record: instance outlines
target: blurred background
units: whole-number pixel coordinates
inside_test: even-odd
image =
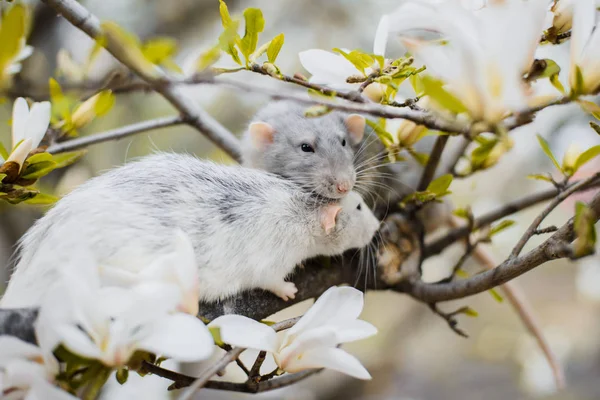
[[[479,313],[479,318],[460,317],[460,325],[471,337],[465,339],[456,335],[424,305],[396,293],[372,292],[367,294],[363,318],[378,326],[380,333],[372,338],[346,347],[362,360],[373,376],[370,382],[353,380],[334,372],[325,372],[295,386],[259,396],[264,398],[308,399],[498,400],[542,398],[546,399],[589,400],[600,398],[600,258],[591,257],[574,264],[563,261],[552,262],[534,270],[516,281],[526,292],[538,314],[551,345],[566,367],[568,390],[556,395],[551,374],[543,357],[508,304],[496,302],[488,293],[440,306],[447,311],[467,304]],[[298,60],[297,52],[312,48],[330,49],[336,47],[370,50],[379,18],[399,5],[399,1],[360,0],[228,0],[231,15],[240,15],[245,7],[260,7],[266,20],[264,39],[283,32],[286,39],[278,60],[279,67],[289,75],[304,71]],[[584,149],[600,142],[600,138],[588,127],[588,117],[572,105],[543,110],[533,124],[514,131],[515,146],[496,167],[452,184],[452,199],[457,206],[471,205],[476,216],[493,209],[507,201],[547,188],[547,183],[525,179],[526,174],[554,171],[538,145],[534,133],[541,133],[550,143],[554,154],[561,158],[570,143],[577,143]],[[176,61],[184,67],[213,45],[221,31],[217,0],[87,0],[81,2],[102,20],[112,20],[145,39],[157,36],[170,36],[178,41],[180,48]],[[187,127],[174,127],[90,147],[88,155],[68,169],[56,171],[40,183],[47,190],[63,194],[100,172],[156,150],[186,152],[225,162],[232,162],[194,130]],[[56,67],[56,54],[60,48],[67,49],[76,61],[85,61],[93,41],[40,4],[31,2],[37,8],[29,42],[36,50],[24,63],[19,79],[44,88]],[[193,86],[185,89],[224,126],[240,135],[253,113],[269,99],[263,96],[208,86]],[[80,132],[85,135],[148,119],[175,114],[175,110],[157,94],[138,93],[118,96],[116,106],[105,116],[96,120]],[[45,210],[28,205],[8,206],[2,203],[0,207],[0,267],[0,294],[9,276],[10,259],[15,242]],[[503,259],[541,207],[534,207],[512,217],[518,223],[497,236],[490,247],[498,261]],[[425,279],[433,281],[444,277],[460,255],[460,247],[452,248],[425,263]],[[560,226],[572,215],[574,201],[569,200],[554,212],[543,224]],[[0,141],[8,143],[10,135],[9,120],[13,101],[6,101],[0,108]],[[280,87],[283,83],[248,72],[241,72],[227,77],[270,87]],[[555,59],[559,64],[568,59],[568,44],[541,48],[539,57]],[[102,77],[116,64],[104,53],[94,66],[92,77]],[[245,398],[250,396],[205,390],[199,398]],[[298,315],[309,305],[300,304],[282,313],[281,318]],[[400,46],[392,40],[389,47],[390,57],[402,55]],[[599,169],[600,162],[589,163],[582,175]],[[239,379],[234,367],[225,378]],[[538,244],[544,238],[534,237],[527,247]],[[478,265],[467,265],[469,271],[478,271]],[[169,383],[158,381],[157,386],[166,387]]]

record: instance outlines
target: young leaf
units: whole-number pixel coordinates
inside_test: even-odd
[[[385,130],[385,126],[380,125],[380,124],[370,120],[367,120],[366,122],[368,126],[372,128],[386,148],[391,146],[394,142],[394,138],[392,134]]]
[[[549,176],[540,174],[531,174],[526,176],[529,179],[540,180],[552,183],[552,179]]]
[[[459,314],[463,314],[467,316],[475,318],[476,316],[477,318],[479,314],[473,309],[470,307],[463,307],[461,308],[454,313]]]
[[[590,126],[596,133],[600,135],[600,125],[597,124],[591,121],[589,122]]]
[[[556,75],[550,76],[549,79],[551,83],[560,93],[564,94],[567,92],[566,91],[559,79],[559,75],[557,73]]]
[[[596,233],[594,224],[595,222],[594,213],[584,202],[577,202],[574,220],[574,229],[577,239],[574,243],[574,253],[576,257],[581,257],[589,254],[593,252],[596,241]]]
[[[57,202],[60,199],[57,197],[52,195],[41,193],[37,193],[35,196],[24,201],[24,202],[28,204],[39,205],[51,205]]]
[[[489,236],[491,237],[510,227],[515,224],[515,221],[511,220],[504,220],[494,226],[490,228]]]
[[[5,160],[8,159],[9,155],[8,151],[6,149],[2,143],[0,141],[0,158],[1,160]]]
[[[28,165],[23,172],[21,178],[27,180],[38,179],[48,174],[54,170],[57,164],[53,161],[41,161],[34,164]]]
[[[99,93],[98,97],[94,105],[94,111],[97,117],[102,116],[111,110],[115,103],[116,99],[114,95],[111,90],[106,90]]]
[[[258,34],[264,30],[265,21],[261,10],[257,8],[248,8],[244,11],[245,25],[245,33],[239,44],[242,53],[247,61],[249,60],[250,56],[256,49],[258,41]]]
[[[593,102],[585,100],[577,100],[578,104],[580,105],[582,109],[590,114],[595,117],[595,118],[600,120],[600,106]]]
[[[27,22],[27,11],[25,7],[19,3],[10,8],[3,14],[0,26],[0,79],[5,70],[19,53],[22,43],[25,39]]]
[[[581,69],[578,65],[575,65],[575,87],[571,89],[574,93],[572,94],[575,95],[583,93],[584,86],[584,82],[583,75]]]
[[[53,116],[57,116],[64,120],[69,119],[71,115],[70,108],[71,104],[69,99],[64,94],[60,85],[54,78],[49,78],[49,92]]]
[[[3,180],[7,175],[8,174],[0,173],[0,182],[4,181]]]
[[[562,172],[564,172],[563,171],[560,165],[553,154],[548,143],[541,135],[537,134],[537,138],[540,145],[542,149],[547,156],[552,162],[557,169]]]
[[[313,105],[315,106],[308,107],[304,112],[304,116],[308,118],[313,118],[322,116],[332,111],[333,110],[329,107],[325,105]]]
[[[232,24],[232,20],[229,13],[228,8],[226,4],[223,0],[219,0],[219,9],[223,28],[226,29]]]
[[[424,93],[430,97],[434,101],[438,103],[442,107],[456,114],[467,112],[467,109],[459,99],[443,88],[443,82],[430,76],[426,75],[427,76],[421,76],[421,82],[424,89]]]
[[[154,64],[160,65],[164,60],[173,56],[177,51],[177,43],[174,39],[166,37],[161,37],[157,38],[151,39],[144,43],[141,49],[143,54],[148,60]]]
[[[500,295],[496,289],[490,289],[488,291],[493,298],[499,303],[502,303],[504,300],[502,296]]]
[[[283,32],[272,39],[268,47],[267,52],[267,57],[269,62],[271,63],[275,63],[277,57],[284,43],[284,36]]]
[[[574,172],[575,172],[585,164],[589,161],[596,157],[600,154],[600,145],[597,145],[592,147],[580,154],[575,163],[574,168]]]
[[[212,336],[216,345],[218,346],[222,346],[224,343],[222,340],[219,327],[209,327],[208,329]]]
[[[433,193],[438,196],[441,196],[449,193],[448,189],[454,177],[450,174],[445,174],[432,181],[427,187],[426,191]]]
[[[76,151],[56,154],[52,155],[52,159],[56,164],[55,169],[59,168],[63,168],[72,164],[80,159],[84,155],[87,153],[87,150],[79,150],[81,151]],[[49,154],[47,153],[41,153],[44,154]]]
[[[219,45],[223,51],[224,51],[232,57],[233,61],[240,65],[242,65],[236,45],[239,40],[239,36],[237,32],[238,26],[239,25],[238,21],[232,21],[224,30],[219,37]]]
[[[471,218],[472,217],[472,213],[469,209],[465,208],[458,208],[453,211],[453,213],[454,215],[460,218],[467,219],[467,220]]]
[[[214,46],[201,54],[196,62],[196,72],[201,72],[205,70],[214,64],[220,59],[221,53],[221,46]]]
[[[27,159],[27,164],[31,165],[32,164],[36,164],[42,162],[53,161],[53,157],[50,153],[44,152],[42,153],[38,153],[33,155]]]
[[[406,149],[413,158],[414,159],[420,164],[418,165],[424,166],[426,165],[429,159],[429,155],[425,153],[416,152],[413,148],[408,148]]]
[[[349,54],[338,48],[334,48],[333,51],[340,54],[349,61],[360,71],[365,75],[366,75],[365,69],[371,67],[375,61],[369,54],[364,53],[359,50],[352,50]]]

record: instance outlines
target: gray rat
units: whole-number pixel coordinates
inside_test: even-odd
[[[122,166],[90,180],[62,199],[24,235],[19,244],[20,258],[5,295],[0,303],[2,307],[24,307],[38,304],[45,289],[56,277],[56,271],[67,262],[74,249],[89,248],[100,266],[104,265],[138,271],[148,265],[158,256],[173,250],[171,237],[175,228],[184,231],[192,242],[198,263],[201,299],[207,301],[222,299],[246,289],[261,288],[271,291],[284,299],[293,298],[296,291],[294,284],[284,280],[301,261],[314,256],[340,254],[346,250],[365,246],[370,242],[379,226],[379,222],[356,192],[350,192],[338,202],[325,202],[298,188],[293,182],[265,172],[238,166],[225,166],[202,161],[192,156],[162,153]]]
[[[242,157],[244,166],[265,170],[291,180],[306,191],[331,199],[341,198],[353,189],[356,179],[354,164],[355,146],[362,141],[365,127],[365,118],[360,115],[333,111],[323,117],[308,118],[303,115],[308,106],[292,101],[275,101],[269,103],[256,113],[242,139]]]

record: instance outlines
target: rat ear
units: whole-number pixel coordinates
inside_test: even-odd
[[[336,218],[338,214],[342,208],[337,204],[329,204],[322,207],[320,211],[320,220],[322,228],[325,230],[326,235],[329,235],[335,226],[336,224]]]
[[[364,135],[364,133],[366,122],[365,118],[363,116],[356,114],[351,114],[345,118],[344,123],[348,131],[351,143],[353,145],[359,144]]]
[[[254,122],[249,125],[249,131],[252,143],[254,147],[263,151],[269,144],[273,143],[273,138],[275,131],[273,127],[269,124],[264,122]]]

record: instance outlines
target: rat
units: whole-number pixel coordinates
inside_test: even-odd
[[[380,224],[358,193],[351,191],[338,201],[325,201],[302,190],[292,182],[267,172],[236,166],[226,166],[200,160],[190,155],[159,153],[119,167],[88,181],[63,198],[23,236],[19,244],[20,258],[0,306],[11,308],[37,305],[46,287],[56,279],[57,269],[66,264],[73,249],[89,248],[98,264],[138,271],[162,254],[173,250],[171,237],[175,229],[180,229],[188,235],[193,245],[198,264],[201,301],[217,301],[247,289],[260,288],[270,291],[284,299],[293,298],[296,291],[294,284],[284,280],[302,260],[321,255],[336,255],[353,248],[360,248],[369,244]]]
[[[356,172],[354,166],[355,148],[361,141],[364,134],[366,121],[363,115],[331,111],[325,116],[310,118],[304,116],[307,106],[293,101],[284,100],[270,102],[256,113],[242,138],[242,165],[271,172],[294,182],[304,190],[325,198],[338,199],[343,197],[352,190],[356,182]]]

